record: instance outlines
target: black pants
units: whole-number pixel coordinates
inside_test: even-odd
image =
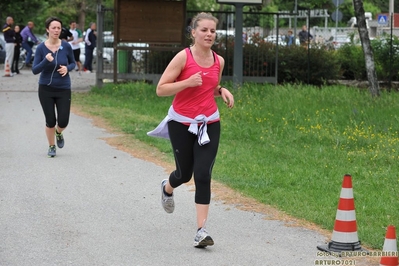
[[[194,180],[196,188],[195,197],[195,203],[202,204],[209,204],[211,196],[211,175],[218,149],[220,136],[220,122],[210,123],[207,130],[210,140],[208,144],[201,146],[198,143],[197,135],[193,134],[188,131],[188,126],[174,121],[169,121],[168,126],[169,134],[174,154],[176,166],[176,170],[171,173],[169,179],[170,185],[174,188],[190,181],[194,172]]]
[[[51,128],[55,127],[58,120],[58,126],[61,128],[66,128],[69,122],[71,101],[71,89],[59,89],[55,88],[45,85],[39,85],[39,90],[38,94],[39,98],[45,117],[46,127]],[[57,115],[55,114],[57,110]]]
[[[19,73],[18,65],[19,63],[20,51],[20,47],[18,46],[16,46],[14,50],[14,56],[11,68],[11,72],[14,73],[20,74]]]
[[[85,50],[85,57],[84,68],[90,71],[93,71],[92,67],[93,55],[94,49],[92,49],[88,47],[86,47]]]

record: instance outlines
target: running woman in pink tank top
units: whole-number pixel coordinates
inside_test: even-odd
[[[219,144],[220,128],[219,111],[214,97],[221,97],[229,108],[234,107],[234,98],[229,90],[219,85],[224,65],[224,59],[210,49],[215,42],[216,34],[217,18],[208,13],[199,13],[191,21],[191,36],[194,43],[189,47],[179,52],[171,61],[165,70],[155,90],[158,96],[175,96],[169,113],[170,119],[167,125],[169,135],[175,158],[176,170],[171,173],[168,179],[163,180],[161,184],[162,192],[162,205],[166,212],[173,213],[175,206],[173,196],[174,189],[190,181],[193,175],[196,188],[195,195],[197,230],[194,240],[194,247],[203,248],[213,245],[214,241],[210,236],[205,228],[205,223],[208,217],[209,206],[211,195],[211,175]],[[207,133],[210,142],[202,142],[197,140]],[[193,125],[199,129],[192,130]]]

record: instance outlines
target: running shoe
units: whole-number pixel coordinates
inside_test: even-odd
[[[50,147],[49,145],[48,153],[48,157],[49,157],[51,158],[56,156],[56,147],[55,145],[51,145]]]
[[[58,148],[63,148],[64,144],[64,140],[62,132],[60,133],[57,132],[57,129],[55,132],[57,143]]]
[[[161,198],[161,202],[164,209],[167,213],[173,213],[175,207],[173,195],[171,196],[169,196],[165,195],[164,188],[168,180],[166,179],[164,179],[161,184],[161,192],[162,196]]]
[[[197,231],[194,241],[194,247],[199,248],[204,248],[208,246],[212,246],[214,243],[213,239],[209,236],[207,231],[205,228],[201,228],[201,229]]]

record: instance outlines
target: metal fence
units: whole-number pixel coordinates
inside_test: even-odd
[[[98,6],[97,15],[97,53],[96,57],[97,80],[96,85],[101,86],[104,81],[133,80],[144,80],[153,83],[157,83],[164,70],[174,55],[184,48],[190,45],[190,41],[188,33],[185,44],[175,45],[137,43],[115,43],[113,38],[114,20],[114,10],[110,8],[105,8],[102,6]],[[259,44],[252,43],[253,38],[260,38],[265,42],[269,42],[277,44],[279,40],[272,28],[268,29],[257,26],[258,21],[274,21],[274,14],[244,13],[244,20],[246,23],[243,28],[243,52],[245,56],[244,62],[245,66],[243,81],[251,81],[263,83],[270,82],[276,83],[277,79],[276,74],[276,63],[277,59],[275,55],[269,56],[255,47]],[[233,76],[234,48],[234,12],[212,12],[219,20],[219,24],[217,40],[213,49],[225,59],[225,67],[222,76],[223,80],[232,80]],[[191,18],[198,12],[196,11],[188,11],[186,17]],[[277,45],[274,45],[269,47],[274,50],[270,54],[276,54]],[[254,21],[253,25],[247,22]]]

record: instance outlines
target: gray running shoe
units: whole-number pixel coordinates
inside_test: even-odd
[[[57,133],[57,131],[55,131],[55,132],[57,143],[58,148],[63,148],[64,144],[64,140],[62,132],[61,133]]]
[[[201,228],[196,234],[194,241],[194,247],[199,248],[204,248],[208,246],[212,246],[214,243],[213,239],[208,235],[208,233],[205,228]]]
[[[49,157],[51,158],[56,156],[56,149],[55,145],[51,145],[50,147],[49,145],[48,153],[48,157]]]
[[[161,202],[164,209],[167,213],[173,213],[175,206],[174,202],[173,195],[169,197],[170,196],[165,195],[164,191],[164,187],[166,184],[168,180],[166,179],[164,179],[161,184],[161,195],[162,193]]]

